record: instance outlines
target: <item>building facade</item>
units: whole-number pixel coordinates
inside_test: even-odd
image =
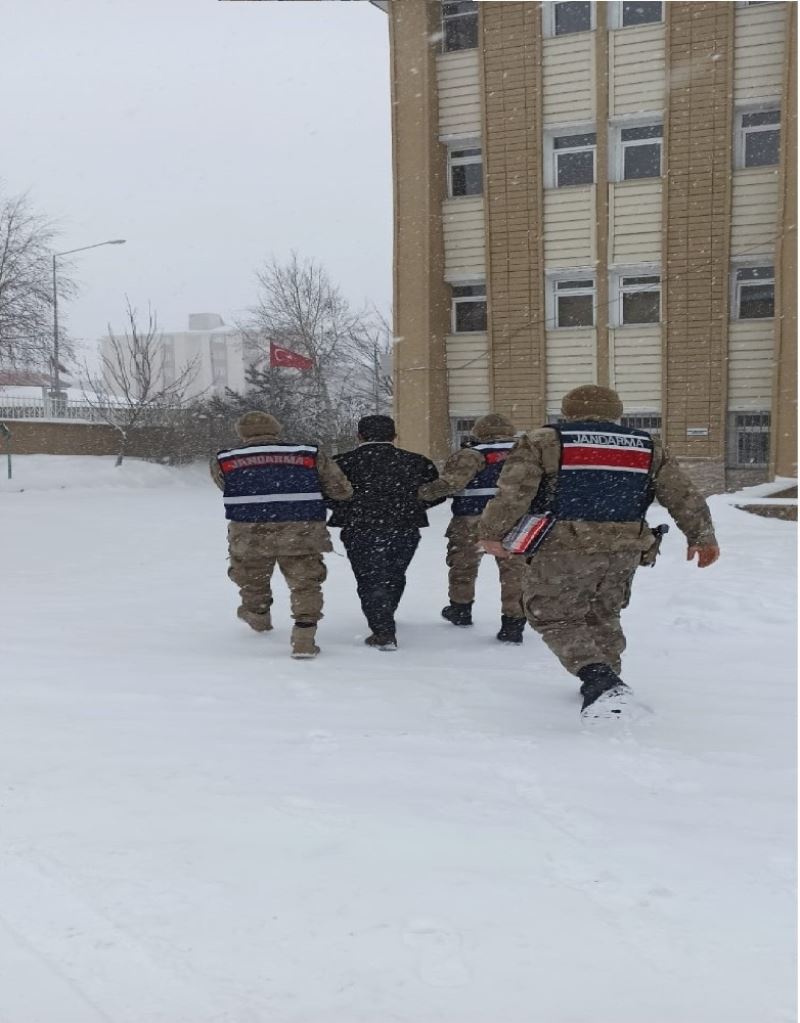
[[[193,369],[185,389],[185,401],[224,395],[226,388],[242,392],[245,388],[246,371],[249,366],[263,360],[264,353],[251,347],[238,329],[225,325],[221,316],[215,313],[193,313],[188,316],[188,329],[184,331],[160,332],[158,338],[161,359],[157,368],[161,382],[167,386],[173,384],[189,366]],[[106,337],[100,343],[101,354],[112,359],[112,344]]]
[[[591,381],[616,388],[625,404],[627,422],[658,432],[709,492],[760,481],[772,475],[796,476],[796,3],[658,2],[559,3],[393,0],[382,4],[390,23],[395,217],[394,279],[396,412],[402,444],[442,459],[477,417],[491,410],[507,413],[522,430],[557,419],[562,395],[573,387]]]

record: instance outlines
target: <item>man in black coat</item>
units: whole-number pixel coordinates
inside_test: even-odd
[[[422,502],[418,497],[419,487],[436,479],[439,475],[435,466],[427,457],[395,447],[396,430],[393,418],[372,414],[361,419],[358,425],[359,447],[334,458],[353,486],[353,498],[346,502],[329,502],[334,511],[328,525],[341,528],[341,535],[355,578],[362,609],[372,633],[365,641],[367,645],[384,650],[396,649],[396,629],[394,616],[405,587],[406,572],[420,540],[420,528],[429,525],[425,509],[440,501]]]

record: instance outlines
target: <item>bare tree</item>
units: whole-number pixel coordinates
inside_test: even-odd
[[[107,339],[101,352],[99,374],[84,367],[91,390],[84,390],[84,397],[99,419],[118,431],[120,438],[116,466],[122,465],[132,430],[145,425],[167,425],[172,414],[184,404],[186,391],[196,377],[198,370],[197,361],[193,360],[178,371],[173,380],[167,382],[164,372],[164,352],[155,316],[149,308],[146,327],[139,326],[135,309],[127,301],[126,314],[128,328],[122,337],[114,333],[109,324]]]
[[[0,198],[0,360],[6,365],[20,365],[51,366],[53,335],[51,258],[57,235],[54,225],[44,217],[34,211],[26,195]],[[58,280],[59,298],[67,298],[74,294],[76,287],[69,274],[61,267]],[[68,341],[61,336],[63,355],[72,355]]]
[[[364,408],[375,414],[389,414],[392,406],[393,392],[393,380],[391,362],[393,337],[391,328],[385,316],[377,310],[373,310],[371,317],[360,319],[355,325],[345,347],[353,363],[353,371],[349,387],[350,394]]]

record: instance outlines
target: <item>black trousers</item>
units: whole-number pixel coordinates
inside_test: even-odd
[[[343,528],[341,535],[356,581],[358,594],[363,612],[372,633],[379,635],[393,634],[395,630],[394,616],[406,585],[406,572],[420,541],[419,529],[380,529]]]

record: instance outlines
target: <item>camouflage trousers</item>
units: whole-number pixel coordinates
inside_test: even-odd
[[[457,516],[452,519],[447,531],[448,542],[446,563],[449,569],[448,582],[449,600],[453,603],[469,604],[474,601],[476,580],[483,553],[477,549],[479,517]],[[524,560],[520,558],[495,559],[499,570],[502,614],[517,618],[525,617],[522,602],[523,579],[526,567]]]
[[[619,673],[621,669],[621,656],[627,645],[620,621],[620,612],[628,605],[633,577],[640,562],[641,551],[586,553],[565,551],[559,554],[538,552],[533,557],[524,578],[524,603],[527,620],[567,670],[574,675],[587,664],[606,663]]]
[[[323,617],[322,610],[323,605],[322,584],[326,578],[327,572],[321,552],[313,552],[290,554],[274,551],[264,538],[254,532],[250,534],[232,536],[229,540],[229,563],[228,575],[239,587],[242,609],[261,614],[267,612],[272,604],[271,578],[277,564],[290,590],[291,617],[296,621],[317,622]]]

